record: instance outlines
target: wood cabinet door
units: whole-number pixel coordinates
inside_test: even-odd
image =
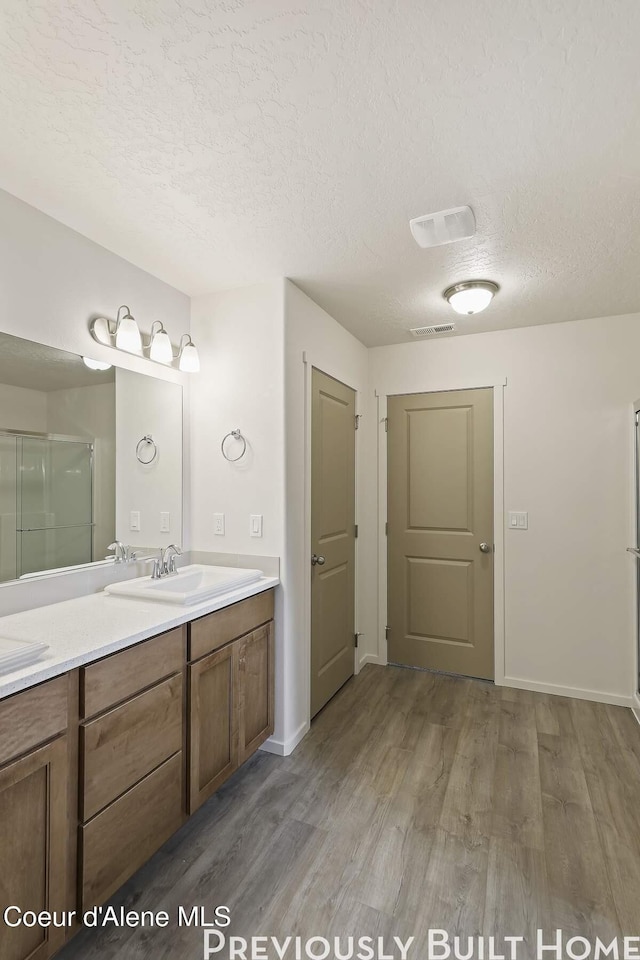
[[[0,772],[0,900],[3,905],[15,905],[25,910],[54,912],[68,909],[65,899],[66,894],[68,825],[67,738],[63,736],[4,767]],[[64,942],[66,931],[62,928],[21,927],[11,928],[0,922],[0,957],[4,960],[43,960],[58,950]]]
[[[238,664],[238,734],[239,750],[238,763],[242,764],[273,732],[274,714],[274,638],[273,621],[261,627],[234,643]]]
[[[193,813],[234,772],[238,764],[237,733],[237,718],[234,659],[234,643],[228,645],[189,666],[189,812]]]

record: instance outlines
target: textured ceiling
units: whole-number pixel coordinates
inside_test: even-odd
[[[21,387],[44,392],[95,385],[115,381],[115,372],[114,367],[107,371],[92,371],[85,366],[80,356],[0,332],[0,384]],[[6,427],[6,410],[3,414],[3,422]]]
[[[0,186],[192,295],[287,275],[366,344],[406,341],[408,327],[445,322],[454,316],[440,295],[447,285],[471,277],[492,278],[503,289],[483,316],[458,320],[459,331],[492,329],[640,311],[640,55],[640,5],[634,0],[305,0],[225,0],[0,0]],[[464,203],[474,207],[477,237],[438,249],[420,250],[409,235],[409,218]]]

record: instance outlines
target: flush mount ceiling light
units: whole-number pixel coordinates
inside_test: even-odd
[[[147,342],[143,342],[138,325],[132,315],[128,306],[123,305],[118,309],[115,321],[102,317],[94,318],[90,324],[91,335],[99,344],[141,356],[146,356],[151,360],[167,365],[176,365],[181,372],[197,373],[200,368],[198,351],[189,334],[185,334],[181,339],[177,353],[175,353],[169,335],[160,320],[153,321]],[[101,362],[83,357],[84,363],[92,369],[108,369],[111,364],[97,365]]]
[[[181,338],[178,355],[174,358],[178,360],[178,366],[181,371],[192,373],[199,372],[200,368],[200,364],[198,352],[189,334],[186,334]],[[185,338],[187,342],[184,344]]]
[[[93,320],[90,327],[91,333],[95,340],[103,345],[115,347],[126,352],[142,355],[142,340],[138,326],[130,311],[129,306],[123,305],[118,309],[116,323],[106,318],[99,317]]]
[[[473,315],[486,309],[499,289],[498,285],[492,281],[474,280],[455,284],[444,291],[443,296],[457,313],[464,315]]]
[[[169,336],[160,321],[154,321],[152,325],[150,337],[148,343],[145,347],[151,360],[166,364],[171,364],[174,358],[173,349]]]
[[[86,367],[94,371],[105,371],[111,369],[112,365],[108,363],[102,361],[98,361],[88,357],[82,356],[82,360]]]

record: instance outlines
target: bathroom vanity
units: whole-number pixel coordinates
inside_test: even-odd
[[[16,636],[48,631],[52,653],[48,659],[0,679],[0,849],[2,905],[37,912],[84,911],[107,900],[274,731],[274,577],[262,580],[208,604],[178,609],[97,594],[3,619]],[[0,956],[5,960],[42,960],[53,955],[74,932],[74,927],[7,926],[0,916]]]

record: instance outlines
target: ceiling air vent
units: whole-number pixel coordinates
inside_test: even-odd
[[[446,323],[433,326],[425,326],[417,328],[412,328],[409,332],[415,337],[422,337],[435,335],[452,332],[455,330],[455,323]]]
[[[441,245],[468,238],[474,235],[476,227],[474,213],[468,205],[424,215],[410,220],[410,228],[413,236],[419,246],[425,248]]]

